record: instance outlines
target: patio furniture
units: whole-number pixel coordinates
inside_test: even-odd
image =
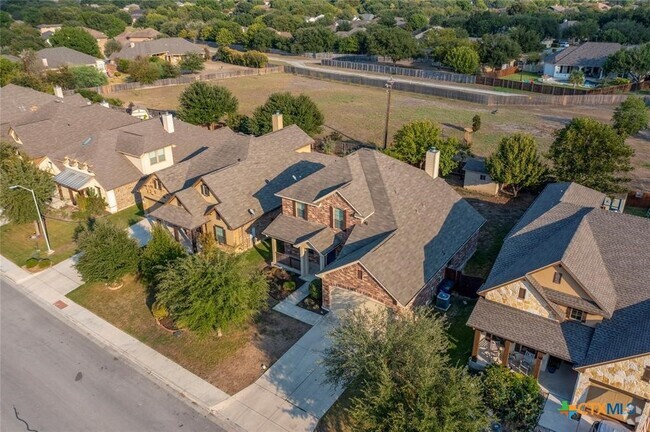
[[[531,367],[535,360],[535,354],[527,350],[523,357],[523,362],[529,365]]]

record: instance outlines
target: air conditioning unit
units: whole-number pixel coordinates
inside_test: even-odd
[[[440,291],[437,296],[436,299],[436,308],[443,311],[447,311],[450,308],[451,304],[451,296],[450,294],[443,291]]]

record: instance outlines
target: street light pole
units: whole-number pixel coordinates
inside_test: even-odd
[[[41,213],[36,198],[34,190],[25,187],[21,185],[16,185],[8,187],[10,190],[14,190],[18,188],[31,192],[37,212],[40,224],[44,237],[48,251],[48,256],[55,252],[51,249],[48,236],[45,227]]]
[[[391,92],[393,85],[395,81],[391,77],[384,86],[387,88],[387,106],[385,122],[384,139],[384,149],[387,149],[388,133],[389,119],[390,115],[391,97]]]

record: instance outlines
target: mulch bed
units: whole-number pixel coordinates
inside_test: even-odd
[[[324,315],[328,313],[325,309],[322,309],[321,304],[321,300],[315,300],[308,296],[296,305],[302,308],[321,315]]]
[[[278,301],[283,300],[299,287],[302,283],[298,275],[286,271],[286,270],[270,266],[266,266],[262,272],[265,276],[269,284],[269,295],[274,299]],[[293,282],[294,286],[290,288],[285,285],[286,282]]]

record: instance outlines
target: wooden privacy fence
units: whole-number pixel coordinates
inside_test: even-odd
[[[274,73],[279,73],[283,72],[283,66],[270,66],[265,68],[255,69],[247,69],[232,71],[181,76],[176,78],[161,79],[157,80],[150,84],[145,84],[134,82],[108,85],[90,88],[92,90],[104,95],[116,92],[138,89],[154,88],[184,84],[189,84],[196,81],[204,81],[249,76],[264,75]]]
[[[475,83],[495,87],[501,87],[555,96],[603,95],[615,95],[643,90],[650,89],[650,81],[646,81],[638,83],[607,87],[590,89],[582,89],[565,86],[550,85],[541,83],[530,82],[529,80],[520,81],[514,80],[509,80],[487,76],[477,76]]]
[[[379,64],[374,64],[351,61],[346,61],[330,59],[321,59],[321,65],[345,69],[357,70],[366,72],[386,74],[433,80],[446,81],[458,83],[472,84],[476,83],[476,76],[470,75],[458,74],[449,72],[418,69]]]
[[[395,90],[459,100],[491,106],[510,105],[595,105],[605,105],[618,104],[627,99],[628,95],[624,94],[598,94],[576,95],[563,95],[516,94],[510,93],[498,94],[482,92],[476,87],[461,88],[457,86],[448,86],[442,83],[438,84],[410,81],[412,82],[396,81],[391,88]],[[333,70],[329,71],[317,70],[293,66],[284,66],[285,72],[320,79],[374,87],[385,88],[386,81],[385,77],[378,77],[346,74]]]

